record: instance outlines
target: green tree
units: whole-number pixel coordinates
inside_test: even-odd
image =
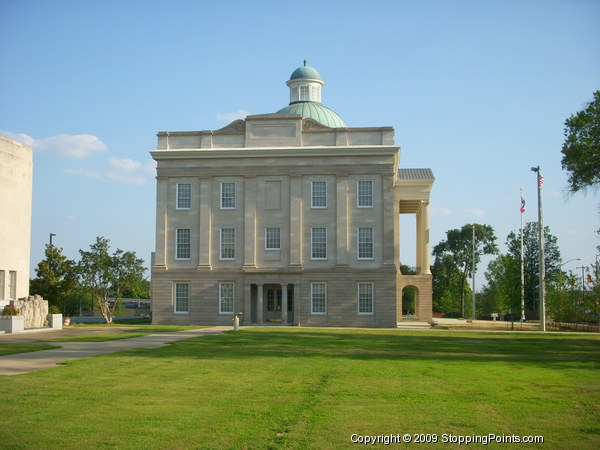
[[[524,273],[525,309],[534,315],[538,312],[539,290],[539,245],[538,226],[537,222],[528,222],[524,228],[524,258]],[[544,227],[545,241],[544,249],[545,265],[545,277],[549,281],[560,272],[561,257],[557,237],[551,234],[550,227]],[[520,262],[520,230],[510,232],[506,240],[506,245],[508,249],[508,255],[514,260]],[[520,264],[512,269],[518,274],[518,278],[513,275],[513,279],[517,279],[520,288]]]
[[[118,249],[111,255],[109,251],[109,240],[102,237],[97,237],[96,242],[90,246],[90,251],[80,250],[81,259],[79,263],[79,269],[82,283],[90,290],[106,323],[111,323],[119,299],[121,299],[124,291],[130,287],[135,280],[142,276],[145,270],[143,266],[143,260],[136,257],[135,252],[125,252]],[[109,297],[115,298],[112,308],[109,303]]]
[[[447,239],[440,242],[433,248],[433,253],[436,258],[445,255],[451,256],[453,262],[460,271],[461,283],[461,313],[464,318],[465,314],[465,303],[466,285],[467,278],[472,276],[473,270],[476,270],[478,264],[481,260],[482,255],[498,254],[498,249],[495,242],[496,238],[493,228],[488,225],[472,224],[468,224],[459,229],[452,229],[447,232]],[[473,228],[475,228],[475,246],[473,249]],[[473,259],[475,263],[475,267],[473,267]]]
[[[432,268],[433,284],[433,311],[443,313],[447,316],[459,317],[461,314],[461,298],[463,286],[463,273],[454,262],[452,256],[448,254],[443,254],[435,257],[434,264]],[[464,287],[467,296],[471,294],[471,290],[469,286]]]
[[[482,317],[488,316],[492,313],[498,313],[501,315],[508,313],[513,313],[515,318],[520,318],[520,262],[511,255],[503,254],[489,263],[485,276],[487,283],[482,292],[482,302],[481,313]]]
[[[76,263],[62,254],[63,249],[47,243],[45,251],[45,259],[39,262],[36,271],[36,278],[30,281],[30,292],[41,296],[48,301],[50,306],[56,306],[64,311],[65,302],[71,295],[78,286]]]
[[[569,171],[569,189],[574,192],[591,187],[597,187],[600,183],[600,91],[595,91],[593,100],[587,104],[585,109],[569,117],[565,122],[565,139],[562,149],[562,169]]]

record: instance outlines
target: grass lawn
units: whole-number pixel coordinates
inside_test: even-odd
[[[2,344],[0,347],[0,356],[8,355],[13,354],[33,352],[52,349],[60,347],[54,345],[34,344]]]
[[[283,328],[259,328],[189,339],[155,350],[138,349],[69,362],[63,367],[23,375],[0,377],[1,446],[9,448],[257,448],[351,448],[351,434],[365,435],[435,433],[441,441],[443,433],[457,436],[490,435],[544,436],[544,444],[526,444],[527,448],[600,449],[600,336],[594,335],[429,331],[346,330]],[[516,445],[491,443],[488,448],[511,448]]]
[[[125,333],[121,332],[121,333],[93,334],[89,335],[64,337],[48,339],[44,340],[44,342],[102,342],[116,340],[126,339],[148,335],[150,333]]]

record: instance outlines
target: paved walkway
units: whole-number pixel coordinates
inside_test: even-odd
[[[44,339],[60,337],[64,334],[60,332],[40,332],[33,336],[27,333],[19,336],[11,335],[9,339],[5,339],[5,335],[0,337],[0,344],[31,343],[39,343],[62,346],[60,348],[41,351],[0,356],[0,375],[14,375],[42,370],[55,367],[61,363],[69,360],[107,354],[135,348],[145,348],[149,349],[163,347],[175,341],[206,335],[218,334],[233,328],[231,327],[221,326],[208,328],[195,329],[177,332],[157,333],[135,338],[101,342],[38,342]],[[88,329],[85,334],[111,333],[116,332],[115,328],[108,329],[104,328],[99,331]],[[76,335],[69,332],[69,336]]]

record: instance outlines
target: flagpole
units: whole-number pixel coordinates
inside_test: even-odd
[[[524,284],[524,235],[523,218],[523,214],[525,211],[525,203],[523,197],[523,188],[520,188],[521,197],[520,220],[521,229],[520,242],[520,255],[521,289],[521,322],[525,322],[525,317]]]
[[[541,169],[538,165],[537,167],[532,167],[531,170],[537,173],[538,210],[538,223],[539,245],[539,301],[540,315],[541,329],[544,333],[546,330],[545,303],[545,269],[544,246],[545,239],[544,236],[543,211],[542,194],[542,187],[544,180],[541,173]]]
[[[472,256],[472,320],[476,320],[476,307],[475,284],[475,224],[473,224],[473,228],[472,251],[473,249]]]

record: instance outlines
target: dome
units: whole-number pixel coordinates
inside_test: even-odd
[[[287,106],[277,111],[277,114],[293,114],[300,115],[304,118],[309,118],[314,120],[325,126],[333,128],[347,128],[345,121],[336,113],[332,110],[317,102],[299,102]]]
[[[290,80],[299,79],[313,79],[322,80],[320,75],[317,70],[311,67],[306,65],[306,60],[303,66],[296,69],[290,76]]]

